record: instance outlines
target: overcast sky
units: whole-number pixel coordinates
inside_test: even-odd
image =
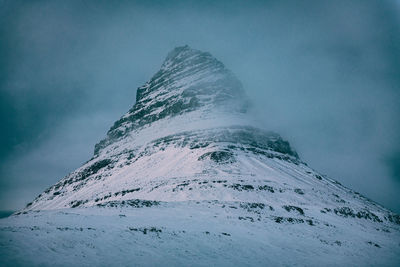
[[[0,1],[0,210],[18,210],[48,187],[92,157],[94,144],[104,137],[110,126],[134,104],[136,89],[150,78],[158,69],[169,51],[177,46],[187,44],[194,48],[210,52],[232,70],[242,82],[255,107],[254,116],[258,117],[263,127],[276,131],[289,141],[303,159],[313,168],[395,211],[400,212],[400,7],[399,1],[258,1],[114,1]]]

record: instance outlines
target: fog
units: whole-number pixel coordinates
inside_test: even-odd
[[[110,125],[134,105],[136,89],[149,79],[159,68],[167,53],[175,47],[186,44],[194,48],[210,52],[237,75],[254,105],[253,116],[258,117],[261,126],[277,132],[288,140],[308,165],[396,212],[400,212],[400,91],[400,3],[396,1],[195,1],[131,1],[127,2],[87,1],[0,1],[0,123],[0,210],[18,210],[41,192],[78,167],[92,156],[94,144],[104,137]]]

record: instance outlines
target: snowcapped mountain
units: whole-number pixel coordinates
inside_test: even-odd
[[[157,73],[145,84],[138,88],[135,105],[111,127],[106,137],[96,145],[93,158],[41,194],[22,211],[0,222],[0,249],[6,265],[15,262],[23,265],[38,264],[54,264],[66,265],[76,262],[85,265],[154,265],[316,265],[324,264],[337,265],[395,265],[400,262],[400,216],[395,214],[310,168],[299,157],[295,150],[277,134],[259,128],[247,113],[249,103],[239,80],[219,61],[209,54],[183,45],[170,52]],[[37,259],[32,256],[40,254],[44,256]],[[76,259],[70,258],[72,252]]]

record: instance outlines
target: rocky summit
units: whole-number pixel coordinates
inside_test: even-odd
[[[7,219],[0,220],[0,251],[3,265],[97,265],[108,266],[133,265],[226,266],[305,265],[310,266],[333,265],[396,265],[400,263],[400,216],[390,211],[334,180],[319,173],[304,163],[289,143],[276,133],[260,128],[247,113],[250,105],[242,85],[235,75],[209,53],[182,46],[174,49],[168,54],[159,71],[147,82],[137,89],[136,102],[130,110],[114,123],[103,140],[96,145],[93,158],[46,190],[24,208]]]

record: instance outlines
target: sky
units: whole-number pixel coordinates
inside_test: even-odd
[[[392,210],[400,213],[400,2],[392,0],[360,1],[83,1],[20,1],[0,0],[0,210],[18,210],[47,188],[78,167],[92,156],[94,145],[104,137],[113,123],[133,106],[137,88],[147,81],[160,67],[168,52],[175,47],[187,44],[193,48],[209,52],[231,69],[242,82],[253,104],[252,116],[258,117],[261,126],[279,133],[290,142],[302,159],[311,167]]]

